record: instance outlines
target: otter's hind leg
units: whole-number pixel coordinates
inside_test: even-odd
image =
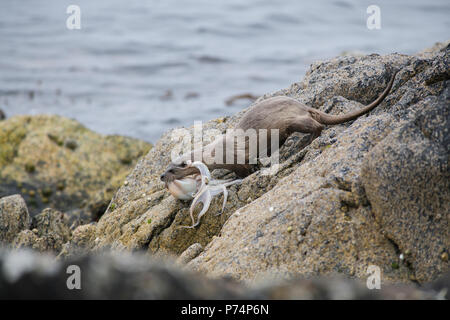
[[[308,145],[315,139],[320,135],[325,126],[320,123],[309,116],[299,116],[301,117],[296,117],[292,122],[289,127],[291,132],[297,132],[310,134],[309,140],[307,144]]]

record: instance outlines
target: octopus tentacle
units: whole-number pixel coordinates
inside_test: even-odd
[[[212,197],[211,192],[208,191],[210,190],[205,190],[202,194],[198,201],[202,202],[203,204],[202,210],[200,212],[197,217],[197,222],[193,227],[197,226],[200,222],[201,217],[207,212],[211,203]]]
[[[208,168],[205,164],[200,161],[193,161],[195,162],[188,161],[187,166],[192,167],[194,167],[198,169],[200,173],[201,179],[201,185],[197,194],[212,180],[210,172]]]
[[[228,194],[228,192],[225,185],[221,185],[221,186],[223,189],[223,203],[221,211],[217,214],[215,215],[217,216],[221,215],[224,211],[227,200]]]
[[[204,188],[204,189],[200,191],[194,199],[191,205],[190,210],[190,216],[192,221],[192,225],[190,226],[181,226],[181,228],[194,228],[199,224],[201,216],[203,216],[209,208],[212,198],[210,191],[208,189]],[[202,203],[203,205],[202,209],[197,218],[197,222],[195,222],[194,214],[194,210],[196,206],[198,203]]]
[[[207,166],[203,163],[199,161],[192,162],[188,161],[187,165],[195,167],[199,170],[200,185],[198,187],[198,191],[192,195],[194,199],[193,200],[190,209],[190,215],[192,222],[192,226],[179,226],[182,228],[194,228],[199,225],[201,217],[207,212],[210,206],[213,197],[223,192],[224,197],[222,206],[222,210],[217,215],[221,215],[224,211],[228,196],[228,191],[226,187],[242,182],[241,179],[234,180],[230,179],[226,180],[215,180],[211,179],[211,175]],[[194,210],[198,203],[202,203],[202,209],[198,215],[196,223],[195,221],[194,214]]]

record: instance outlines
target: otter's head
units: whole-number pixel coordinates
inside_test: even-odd
[[[167,184],[176,180],[180,180],[188,176],[192,175],[196,175],[200,173],[199,169],[191,165],[191,161],[184,158],[180,158],[170,164],[166,170],[160,177],[161,181],[165,182],[167,186]]]

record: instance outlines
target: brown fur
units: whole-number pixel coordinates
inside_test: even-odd
[[[380,104],[389,93],[392,87],[397,72],[394,72],[386,88],[380,96],[370,104],[359,110],[356,110],[343,115],[330,115],[313,108],[307,106],[291,98],[283,96],[273,97],[262,101],[251,107],[244,115],[235,128],[245,130],[254,129],[258,131],[258,147],[259,145],[259,129],[267,129],[267,154],[270,155],[273,150],[270,150],[271,143],[270,138],[272,129],[279,129],[279,146],[283,145],[286,140],[292,133],[297,132],[310,134],[309,143],[319,136],[326,125],[334,125],[353,120],[367,113]],[[183,168],[182,163],[188,160],[194,161],[194,153],[190,153],[182,156],[171,164],[161,178],[164,181],[176,179],[180,179],[188,175],[192,174],[193,168]],[[246,139],[245,164],[238,164],[237,160],[236,152],[234,156],[235,160],[233,164],[225,164],[225,155],[224,158],[224,164],[210,163],[204,161],[210,170],[221,168],[227,169],[234,172],[240,177],[244,177],[250,174],[253,166],[249,164],[248,139]],[[207,151],[214,157],[214,148],[217,143],[222,144],[226,155],[226,142],[227,136],[224,135],[217,141],[204,147],[201,152]]]

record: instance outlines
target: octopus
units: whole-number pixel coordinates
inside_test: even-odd
[[[223,202],[221,211],[216,216],[221,215],[224,211],[228,196],[227,187],[232,185],[241,183],[243,179],[238,179],[234,180],[230,179],[226,180],[222,180],[212,179],[208,168],[202,161],[187,161],[186,166],[189,167],[197,168],[199,173],[188,176],[181,179],[176,179],[165,183],[170,193],[176,198],[182,200],[192,200],[190,208],[190,215],[192,222],[192,226],[181,226],[181,228],[194,228],[199,225],[201,217],[208,211],[213,197],[223,193]],[[194,211],[196,207],[200,202],[203,206],[195,222]]]

